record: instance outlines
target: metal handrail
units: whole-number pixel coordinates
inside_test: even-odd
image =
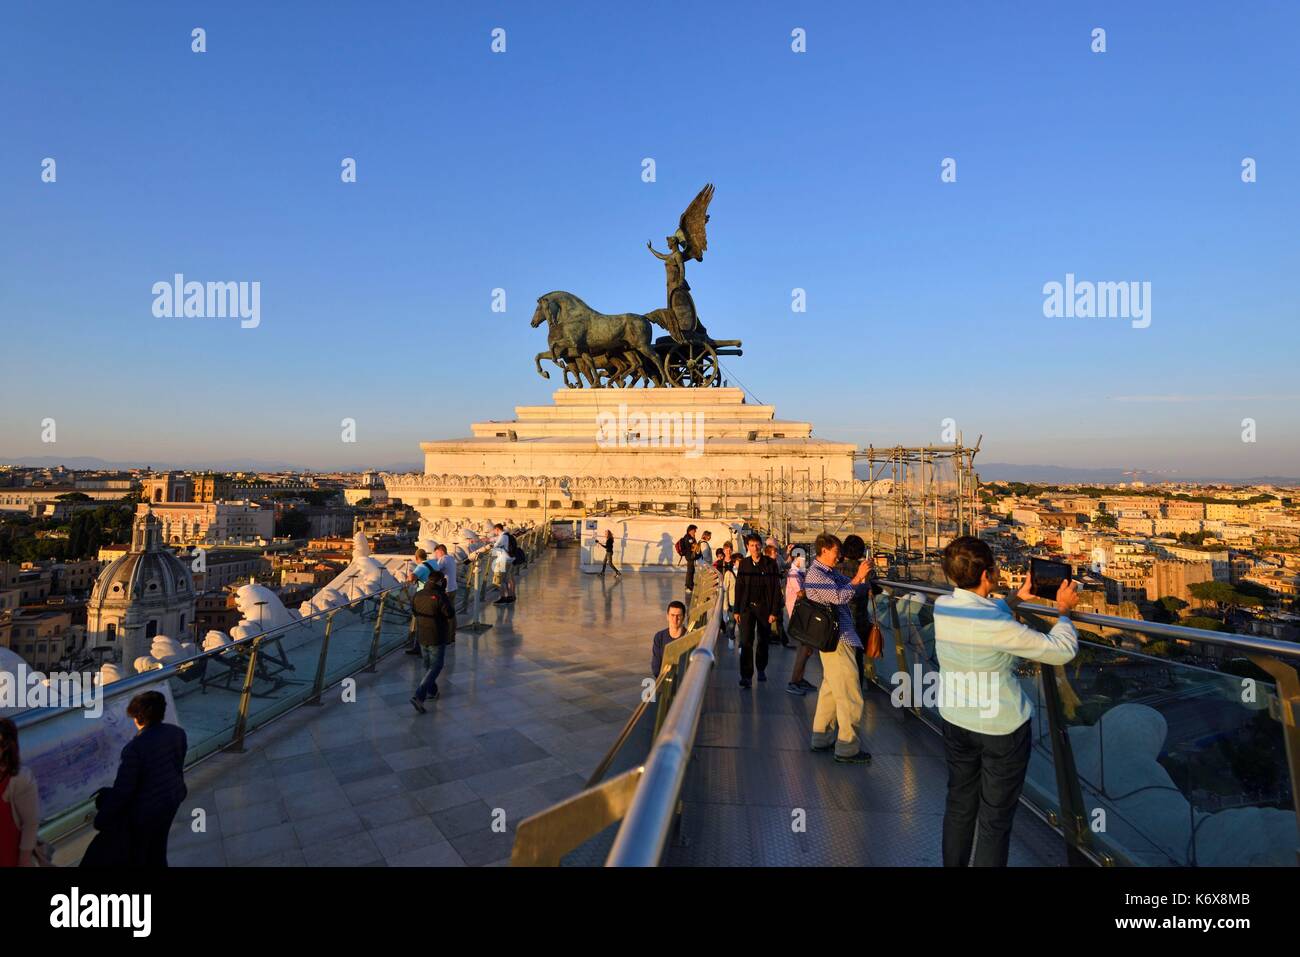
[[[1245,636],[1177,625],[1071,610],[1069,616],[1072,621],[1096,625],[1124,631],[1158,635],[1162,637],[1216,644],[1245,651],[1300,658],[1300,644],[1253,636]],[[907,591],[936,596],[950,594],[954,591],[953,587],[910,582],[893,579],[874,579],[874,584],[891,591]],[[1019,602],[1012,607],[1014,611],[1053,617],[1060,616],[1057,607],[1025,602]]]
[[[633,730],[652,703],[656,703],[672,673],[672,668],[666,660],[652,687],[650,695],[646,696],[643,691],[641,700],[602,759],[589,777],[584,787],[590,788],[599,783],[612,765],[619,752],[630,738]]]
[[[679,661],[670,655],[671,644],[665,647],[660,673],[656,676],[649,697],[643,693],[641,700],[602,759],[587,780],[585,787],[590,788],[596,785],[605,775],[651,703],[660,703],[662,709],[664,701],[670,706],[679,669]],[[692,594],[683,624],[687,630],[677,642],[692,638],[700,633],[705,627],[704,622],[692,629],[690,623],[698,614],[692,616],[692,611],[700,607],[704,601],[714,602],[721,587],[717,574],[711,569],[703,569],[701,582]],[[663,710],[656,724],[656,737],[662,725]]]
[[[1268,639],[1071,610],[1070,620],[1125,632],[1199,642],[1246,651],[1248,659],[1275,679],[1277,718],[1281,724],[1292,789],[1293,808],[1300,834],[1300,684],[1295,669],[1284,660],[1300,658],[1300,645]],[[1061,829],[1070,863],[1094,862],[1106,865],[1116,863],[1111,855],[1097,847],[1084,820],[1081,781],[1074,760],[1058,686],[1062,666],[1039,664],[1052,745],[1052,760],[1056,774],[1060,815],[1049,822]],[[939,597],[953,592],[953,587],[879,578],[874,583],[891,593],[889,603],[898,665],[904,666],[902,635],[897,610],[900,591]],[[1038,630],[1047,631],[1047,618],[1060,617],[1058,608],[1029,602],[1009,603],[1013,614]],[[1033,808],[1027,796],[1020,799]]]
[[[701,644],[690,654],[689,663],[659,735],[644,765],[644,772],[610,852],[605,866],[654,866],[658,864],[672,827],[716,658],[715,649],[721,622],[721,592],[719,588]]]

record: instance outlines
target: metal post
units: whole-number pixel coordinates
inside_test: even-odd
[[[235,753],[241,753],[245,750],[243,745],[246,731],[248,712],[251,702],[252,688],[256,672],[257,659],[264,636],[257,636],[251,644],[249,659],[246,671],[245,681],[241,694],[237,716],[231,743],[225,750]]]
[[[897,671],[907,672],[907,660],[897,606],[898,598],[892,591],[887,594],[890,609],[891,625],[893,631]],[[913,711],[920,714],[920,705],[915,703],[920,700],[920,688],[912,687]],[[910,674],[907,680],[911,680]]]
[[[368,663],[364,671],[368,673],[374,673],[376,669],[385,605],[388,593],[384,592],[381,596],[369,654]]]
[[[324,685],[328,653],[333,622],[336,611],[330,611],[327,616],[325,629],[316,673],[313,685],[313,693],[304,704],[318,706],[322,705],[321,696]]]
[[[473,619],[464,629],[468,631],[476,632],[488,629],[491,625],[480,621],[481,611],[485,587],[485,574],[486,556],[481,553],[473,562],[474,586],[472,592],[472,603]],[[489,554],[491,550],[484,550]]]
[[[1040,678],[1048,720],[1060,812],[1060,822],[1065,842],[1067,863],[1071,866],[1087,866],[1093,863],[1082,851],[1088,846],[1090,833],[1085,818],[1085,808],[1062,703],[1058,683],[1061,666],[1039,664]],[[1049,630],[1046,621],[1037,615],[1013,609],[1021,620],[1031,627],[1043,632]]]
[[[1295,668],[1273,657],[1250,653],[1249,659],[1274,679],[1277,698],[1277,712],[1273,715],[1282,725],[1293,799],[1292,803],[1297,817],[1297,831],[1300,836],[1300,679]],[[1300,864],[1300,844],[1295,853]]]

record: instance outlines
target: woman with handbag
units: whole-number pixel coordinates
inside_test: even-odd
[[[17,728],[12,719],[0,719],[0,867],[31,866],[36,865],[37,831],[40,817],[38,788],[31,770],[21,765]]]

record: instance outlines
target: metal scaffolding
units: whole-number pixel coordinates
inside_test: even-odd
[[[855,471],[861,488],[851,496],[827,493],[824,473],[819,483],[806,469],[793,472],[778,470],[763,483],[763,498],[757,519],[785,542],[809,541],[821,532],[831,532],[842,538],[852,533],[861,536],[875,555],[888,555],[892,564],[904,567],[934,565],[943,546],[954,537],[974,533],[978,508],[978,480],[972,464],[980,443],[967,447],[959,439],[954,445],[914,447],[866,448],[855,453]]]

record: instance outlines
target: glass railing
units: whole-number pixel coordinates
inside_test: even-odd
[[[372,669],[381,658],[405,645],[412,633],[411,598],[415,586],[401,585],[307,616],[292,623],[206,651],[176,663],[109,683],[102,688],[102,715],[95,717],[82,708],[31,709],[14,716],[23,745],[24,763],[32,769],[41,791],[42,839],[55,844],[94,818],[94,793],[113,783],[121,750],[136,731],[124,710],[132,697],[145,691],[161,691],[169,699],[168,720],[182,725],[188,737],[187,769],[220,750],[242,751],[246,735],[301,705],[320,702],[322,694],[348,677]],[[493,587],[490,548],[483,548],[459,566],[462,611],[476,620]],[[539,526],[516,533],[521,548],[533,559],[549,542],[549,527]]]
[[[410,630],[410,588],[400,586],[303,618],[291,624],[238,640],[173,664],[106,684],[102,690],[102,716],[94,717],[84,709],[32,709],[14,717],[23,743],[25,764],[31,767],[41,790],[43,840],[56,842],[94,817],[94,792],[113,783],[119,754],[136,730],[124,712],[129,699],[145,691],[160,691],[169,699],[168,720],[182,725],[188,737],[187,767],[222,749],[240,750],[245,736],[365,668],[405,642]]]
[[[1298,840],[1294,774],[1300,745],[1295,719],[1300,700],[1295,671],[1300,645],[1075,611],[1080,638],[1079,655],[1065,666],[1043,666],[1023,661],[1016,676],[1035,707],[1032,728],[1033,747],[1023,800],[1062,832],[1073,854],[1099,863],[1160,866],[1296,865]],[[883,657],[874,661],[873,681],[893,691],[896,673],[905,670],[914,687],[939,668],[934,650],[933,599],[951,589],[909,582],[881,581],[874,609],[885,636]],[[1020,604],[1016,613],[1032,627],[1044,628],[1056,618],[1053,608]],[[909,702],[914,713],[939,730],[938,695]]]

